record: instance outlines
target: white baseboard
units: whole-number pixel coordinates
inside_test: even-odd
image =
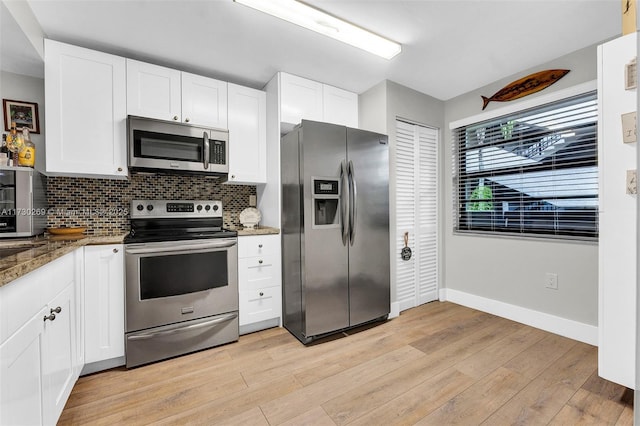
[[[390,306],[390,312],[388,316],[388,319],[391,319],[399,316],[400,312],[400,306],[399,302],[392,302]]]
[[[537,328],[595,346],[598,346],[598,327],[526,308],[467,293],[452,289],[442,289],[438,292],[440,301],[447,301],[485,312]]]

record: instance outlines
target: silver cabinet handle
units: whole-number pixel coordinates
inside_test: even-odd
[[[113,251],[113,253],[117,253],[120,251],[116,248],[114,248]]]
[[[259,296],[262,296],[260,297],[264,296],[264,293],[263,292],[259,292]]]
[[[236,313],[232,313],[223,316],[212,319],[212,320],[186,326],[180,326],[173,328],[155,332],[127,336],[127,340],[143,340],[152,338],[158,336],[168,335],[186,331],[189,331],[210,326],[214,326],[224,322],[227,322],[237,318],[238,314]]]
[[[259,260],[258,263],[261,264],[263,263],[263,260]]]
[[[52,314],[56,313],[57,314],[61,313],[62,309],[59,305],[58,307],[54,308],[52,308],[50,309],[50,313]]]
[[[349,234],[348,214],[349,208],[348,188],[347,179],[348,179],[347,174],[345,160],[341,164],[341,170],[340,174],[341,182],[341,192],[340,196],[341,208],[341,225],[342,237],[343,245],[346,245]]]
[[[190,120],[189,118],[186,118],[185,121],[186,122],[188,123]]]
[[[258,248],[262,248],[263,246],[264,245],[260,244],[259,243]]]
[[[349,188],[350,208],[349,215],[350,241],[350,245],[353,246],[355,239],[356,231],[357,209],[357,187],[354,167],[352,162],[350,159],[348,170],[350,189]]]
[[[209,167],[210,147],[209,139],[208,136],[207,132],[203,132],[203,136],[204,154],[203,153],[204,158],[203,161],[204,165],[204,169],[207,170]]]
[[[46,316],[44,316],[43,321],[45,321],[46,322],[47,320],[54,321],[56,317],[55,313],[51,313],[50,315]]]
[[[118,167],[117,171],[120,172],[124,171],[123,170],[123,168],[122,167]]]
[[[172,119],[177,121],[179,118],[177,115],[173,117],[174,118]]]

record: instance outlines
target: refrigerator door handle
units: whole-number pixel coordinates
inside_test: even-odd
[[[354,167],[352,162],[350,159],[348,168],[349,186],[349,233],[350,245],[353,246],[355,239],[356,231],[357,209],[357,187]]]
[[[341,192],[340,196],[341,212],[341,225],[342,237],[343,245],[347,246],[347,241],[349,237],[349,215],[348,217],[349,209],[349,194],[348,175],[347,171],[346,160],[341,162],[341,170],[340,174],[341,182]]]

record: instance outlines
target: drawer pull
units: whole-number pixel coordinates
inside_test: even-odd
[[[258,263],[261,264],[263,263],[263,260],[259,260]]]
[[[46,316],[45,315],[43,319],[46,323],[47,320],[54,321],[56,317],[55,313],[51,313],[50,315]]]
[[[265,293],[261,292],[260,291],[259,296],[264,296],[264,294]]]
[[[261,248],[264,246],[261,244],[259,244],[258,247]]]

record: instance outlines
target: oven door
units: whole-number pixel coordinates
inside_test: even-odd
[[[238,311],[237,244],[237,237],[212,239],[129,244],[125,246],[126,291],[126,332],[132,332],[230,312]]]

